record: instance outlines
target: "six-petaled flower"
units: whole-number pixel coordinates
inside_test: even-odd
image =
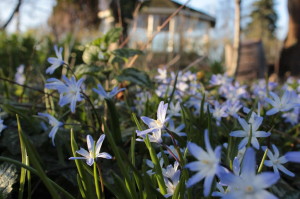
[[[78,150],[75,152],[79,154],[84,157],[70,157],[69,160],[81,159],[85,159],[87,164],[90,166],[94,164],[95,160],[95,159],[100,158],[112,159],[112,156],[109,154],[105,152],[100,153],[100,150],[103,142],[105,138],[105,136],[103,133],[98,140],[96,144],[91,135],[87,135],[86,139],[87,141],[88,151],[82,148],[79,149],[81,150]]]
[[[168,120],[168,118],[166,118],[166,115],[168,106],[167,102],[166,104],[162,101],[161,101],[158,107],[157,114],[157,120],[155,120],[151,118],[143,116],[141,118],[144,123],[150,128],[142,131],[136,130],[137,135],[142,137],[143,136],[149,133],[154,133],[161,132],[161,130],[165,128],[165,124]]]
[[[205,143],[207,151],[208,152],[205,151],[200,147],[194,143],[188,143],[188,149],[191,154],[198,160],[187,164],[184,166],[192,171],[196,171],[197,173],[190,178],[186,183],[187,187],[190,187],[205,178],[204,185],[204,196],[208,196],[210,192],[212,183],[215,176],[218,170],[220,160],[221,152],[221,146],[216,147],[215,151],[212,148],[209,141],[208,135],[208,131],[205,131]]]
[[[70,103],[70,108],[72,113],[75,113],[76,103],[83,100],[83,96],[81,92],[81,86],[84,82],[84,78],[82,78],[77,81],[76,81],[75,77],[71,77],[69,80],[66,76],[63,76],[63,78],[64,82],[55,78],[51,78],[47,80],[45,87],[49,89],[53,89],[58,91],[60,93],[60,97],[59,104],[61,107],[65,105]]]
[[[58,48],[55,44],[54,49],[57,57],[51,57],[46,60],[51,64],[52,64],[51,66],[46,69],[46,73],[49,74],[53,74],[56,69],[60,66],[64,64],[65,64],[64,59],[63,61],[62,54],[63,49],[61,46],[58,50]]]
[[[263,131],[258,131],[259,128],[262,123],[263,119],[262,117],[255,117],[257,118],[253,119],[252,123],[247,123],[244,119],[240,118],[238,118],[238,120],[243,129],[244,130],[239,130],[231,132],[230,135],[230,136],[237,137],[241,137],[243,138],[241,142],[240,143],[238,148],[241,149],[246,146],[249,141],[254,148],[259,149],[259,143],[257,139],[259,137],[268,137],[272,133]]]
[[[293,177],[296,175],[290,171],[283,166],[282,164],[284,164],[288,162],[288,161],[285,156],[278,157],[280,156],[279,151],[277,147],[273,144],[272,145],[272,149],[273,147],[274,154],[269,150],[267,151],[267,155],[269,159],[264,161],[264,165],[268,166],[269,167],[273,167],[274,172],[277,174],[279,174],[279,170],[288,175],[292,177]],[[263,151],[264,150],[268,149],[266,147],[262,147]]]
[[[56,118],[49,114],[45,113],[38,113],[39,116],[46,117],[48,119],[49,123],[52,127],[51,131],[49,133],[49,138],[52,138],[52,144],[55,145],[54,141],[55,137],[56,134],[59,128],[59,127],[63,126],[63,123],[57,120]]]
[[[218,174],[222,185],[228,185],[227,192],[221,195],[222,199],[243,199],[241,198],[248,199],[277,199],[274,195],[267,191],[265,189],[276,183],[279,179],[279,175],[271,172],[263,172],[257,175],[256,172],[256,166],[255,152],[253,148],[248,148],[245,153],[245,155],[242,164],[240,175],[237,175],[227,171],[224,169],[219,171]]]

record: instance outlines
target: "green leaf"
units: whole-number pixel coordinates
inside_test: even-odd
[[[50,193],[53,198],[59,198],[59,195],[57,191],[54,187],[54,186],[49,179],[46,174],[39,161],[40,158],[36,150],[30,142],[27,137],[23,132],[20,132],[20,139],[22,143],[24,143],[27,153],[28,151],[29,160],[36,169],[39,174],[39,176]],[[18,115],[16,115],[17,119],[18,127],[19,128],[21,129],[20,125],[20,121]]]
[[[101,37],[99,38],[98,38],[92,41],[90,44],[94,46],[101,47],[102,43],[103,45],[104,39],[105,38]]]
[[[95,194],[94,191],[93,186],[85,171],[88,171],[88,169],[84,169],[85,163],[82,162],[82,160],[74,159],[75,162],[79,176],[77,177],[78,183],[79,184],[81,185],[79,190],[83,198],[95,198]],[[73,157],[77,157],[77,155],[76,151],[78,148],[78,146],[75,140],[74,135],[73,129],[71,129],[71,146]],[[92,175],[93,177],[93,172]]]
[[[129,58],[135,55],[139,55],[144,53],[140,50],[134,49],[125,48],[121,48],[123,49],[117,49],[111,52],[114,54],[114,55],[120,57],[125,58]]]
[[[112,43],[114,43],[118,41],[122,33],[122,28],[112,28],[112,29],[108,31],[104,37],[104,40],[107,45],[107,46]]]
[[[127,59],[133,56],[142,54],[143,52],[139,50],[135,49],[121,48],[123,49],[117,49],[113,51],[112,52],[113,56],[114,54],[115,56],[112,61],[112,63],[116,63],[123,64],[129,60]]]
[[[18,132],[20,140],[21,155],[22,159],[22,163],[28,165],[29,165],[29,161],[27,153],[23,140],[21,139],[21,135],[22,131],[21,127],[18,122]],[[25,168],[21,168],[20,181],[19,193],[18,198],[21,199],[23,198],[23,195],[25,183],[26,174],[27,170]],[[31,190],[28,191],[31,192]],[[29,174],[29,171],[28,172]]]
[[[128,81],[135,84],[139,85],[143,87],[151,88],[152,87],[152,83],[149,77],[146,73],[135,68],[127,68],[123,70],[122,70],[121,74],[116,78],[119,82],[126,81]]]
[[[78,65],[75,70],[75,73],[77,77],[85,75],[94,75],[102,71],[103,69],[103,67],[99,66],[92,65],[80,64],[82,65]]]
[[[121,131],[120,127],[119,116],[118,112],[114,103],[111,99],[107,99],[104,101],[106,101],[109,112],[110,120],[109,119],[110,125],[110,129],[115,142],[118,146],[121,146],[122,144],[122,138]]]
[[[125,179],[125,183],[127,187],[128,194],[130,194],[131,198],[137,198],[137,195],[134,182],[133,183],[132,179],[129,174],[128,170],[126,170],[127,167],[124,161],[123,160],[122,155],[121,155],[113,137],[107,126],[105,121],[102,118],[102,122],[104,126],[104,132],[107,137],[107,138],[114,153],[117,161],[118,167],[119,165],[120,170],[123,175]]]
[[[114,180],[114,184],[116,185],[117,189],[113,189],[111,190],[116,197],[117,195],[117,198],[122,199],[124,198],[129,199],[131,198],[130,194],[129,194],[127,189],[124,183],[123,179],[122,179],[114,172],[111,173]],[[108,187],[109,189],[109,186]]]
[[[104,58],[104,55],[100,48],[100,47],[95,46],[91,45],[86,47],[83,53],[82,58],[84,62],[84,63],[88,64],[92,64]]]
[[[9,194],[12,192],[13,188],[13,184],[15,183],[18,176],[17,174],[17,170],[15,166],[11,164],[5,163],[4,163],[0,165],[0,196],[1,194],[3,198],[8,198]]]

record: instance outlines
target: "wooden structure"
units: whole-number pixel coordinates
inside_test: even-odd
[[[276,66],[275,71],[279,76],[282,80],[290,76],[300,77],[300,1],[298,0],[288,0],[289,22],[289,27],[287,36],[284,42],[282,50],[280,56],[279,64]]]
[[[178,15],[171,19],[169,23],[153,40],[148,46],[147,51],[165,53],[196,53],[199,55],[206,54],[208,46],[207,45],[209,37],[209,29],[215,25],[215,18],[212,17],[198,10],[186,7],[180,11]],[[137,48],[146,43],[156,29],[173,13],[182,5],[170,0],[151,0],[150,2],[142,7],[138,16],[136,24],[132,23],[132,28],[136,28],[132,32],[131,39],[128,45],[133,48]]]
[[[263,46],[263,44],[261,40],[257,40],[259,41],[246,41],[241,43],[240,50],[240,56],[239,63],[238,63],[236,76],[237,80],[244,81],[256,79],[264,78],[265,75],[267,71],[266,61]],[[232,47],[230,46],[226,46],[225,51],[225,60],[227,68],[227,71],[231,69],[229,68],[232,64]]]
[[[208,53],[209,47],[209,34],[210,30],[215,24],[215,18],[203,12],[186,6],[174,17],[170,21],[154,38],[151,42],[147,43],[159,26],[163,24],[166,20],[171,15],[182,5],[172,0],[148,0],[143,3],[136,17],[132,19],[127,18],[123,20],[123,26],[126,22],[127,35],[128,34],[130,38],[126,46],[130,48],[141,49],[146,43],[147,46],[145,56],[139,56],[139,62],[150,67],[168,63],[175,57],[181,56],[179,60],[175,65],[178,66],[186,66],[198,58]],[[100,9],[98,16],[101,20],[100,31],[105,32],[117,24],[118,18],[114,17],[111,7],[110,0],[101,0]]]

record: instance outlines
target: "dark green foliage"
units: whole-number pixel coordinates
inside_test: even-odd
[[[119,76],[118,75],[116,79],[121,82],[124,81],[128,81],[135,84],[139,85],[143,87],[151,88],[152,84],[152,83],[148,75],[143,71],[141,71],[135,68],[127,68],[123,70]]]
[[[274,39],[275,35],[275,32],[277,27],[276,25],[278,18],[278,16],[275,10],[275,4],[274,0],[256,0],[253,4],[253,10],[250,15],[252,21],[247,25],[246,31],[247,35],[258,38],[273,37]]]

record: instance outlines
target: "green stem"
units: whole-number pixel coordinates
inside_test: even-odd
[[[164,177],[163,176],[162,171],[159,160],[158,161],[157,155],[149,139],[148,135],[146,135],[145,142],[146,145],[149,151],[151,159],[154,165],[155,173],[156,171],[156,176],[160,191],[163,194],[167,194],[166,186],[164,181]]]
[[[86,95],[82,90],[81,93],[91,106],[92,109],[94,113],[94,115],[96,118],[98,122],[100,129],[99,127],[100,133],[100,134],[104,134],[103,133],[101,129],[102,124],[101,119],[100,119],[94,106],[88,95]]]
[[[104,194],[104,183],[103,184],[104,181],[103,180],[102,171],[101,173],[101,168],[98,163],[97,165],[96,163],[99,175],[100,182],[101,188],[102,193]]]
[[[252,124],[250,124],[250,132],[249,139],[247,145],[247,147],[250,147],[251,146],[252,134]]]
[[[260,173],[263,167],[263,164],[266,158],[268,150],[268,148],[266,148],[266,149],[263,156],[262,160],[258,169],[258,173]]]
[[[100,199],[101,199],[101,195],[99,186],[98,177],[97,168],[97,164],[98,163],[94,162],[94,167],[93,165],[94,170],[93,168],[94,174],[93,172],[95,186],[97,198]]]

